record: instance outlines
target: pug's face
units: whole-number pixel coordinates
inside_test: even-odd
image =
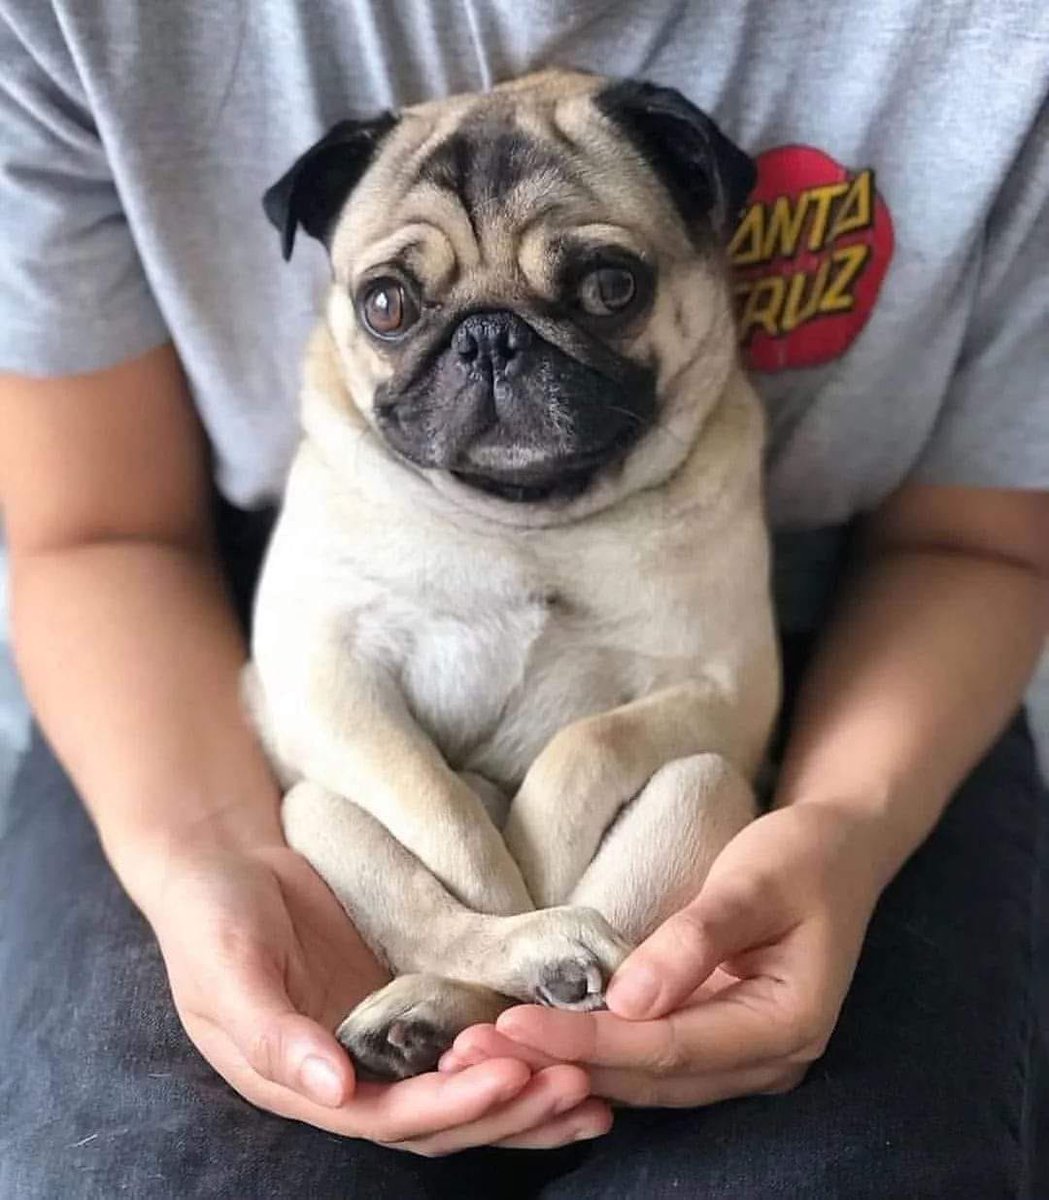
[[[548,71],[482,95],[458,97],[335,127],[266,194],[266,211],[283,234],[286,256],[299,226],[326,243],[334,272],[326,316],[339,353],[348,400],[394,455],[428,475],[436,486],[471,507],[515,509],[528,524],[551,513],[592,509],[669,475],[689,452],[734,363],[735,341],[721,249],[754,178],[752,163],[679,93],[631,81],[611,82],[587,75]]]

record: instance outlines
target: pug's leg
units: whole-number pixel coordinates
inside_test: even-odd
[[[570,903],[597,908],[621,935],[636,944],[644,939],[660,922],[694,898],[719,851],[757,814],[754,794],[746,779],[719,754],[700,754],[673,761],[657,771],[637,797],[623,810],[605,835],[597,854],[570,895]]]
[[[515,1000],[536,1001],[567,1008],[588,1009],[601,1004],[604,985],[628,950],[597,911],[572,907],[526,912],[507,917],[475,912],[461,903],[388,830],[356,804],[316,784],[303,781],[286,795],[281,816],[289,843],[313,865],[348,912],[365,941],[400,977],[358,1005],[339,1027],[338,1037],[371,1074],[395,1079],[429,1068],[464,1027],[489,1020]]]
[[[513,800],[503,834],[537,906],[563,905],[595,855],[606,831],[664,764],[715,748],[732,761],[746,761],[761,738],[752,730],[741,736],[742,717],[726,704],[715,686],[696,679],[610,711],[572,723],[554,736],[532,765]]]
[[[505,824],[509,808],[509,799],[498,786],[476,772],[460,771],[458,776],[477,796],[494,826],[500,831]]]
[[[453,771],[410,711],[398,686],[388,673],[352,653],[346,643],[344,621],[301,615],[264,641],[271,682],[267,687],[261,658],[257,659],[254,710],[272,756],[298,778],[316,781],[336,795],[350,797],[378,821],[466,905],[481,911],[506,914],[531,910],[532,902],[517,865],[478,794]],[[270,643],[278,643],[278,656]]]

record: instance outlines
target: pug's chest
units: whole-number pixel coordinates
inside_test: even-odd
[[[419,615],[408,636],[398,678],[405,699],[416,720],[428,732],[450,762],[458,767],[474,745],[496,724],[510,697],[524,684],[531,652],[543,633],[543,614],[526,608],[508,612],[466,615],[448,613]]]
[[[557,596],[545,588],[530,588],[514,596],[487,596],[489,602],[456,610],[409,606],[400,615],[402,653],[394,669],[405,701],[412,714],[455,769],[477,769],[499,783],[512,784],[555,731],[577,717],[611,702],[614,688],[598,686],[609,675],[602,651],[596,647],[581,661],[579,642]],[[567,676],[557,670],[572,646],[576,669]],[[556,690],[544,684],[552,674],[560,679]]]

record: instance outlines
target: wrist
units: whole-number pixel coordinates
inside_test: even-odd
[[[170,797],[166,802],[152,805],[132,822],[98,830],[106,857],[132,900],[148,916],[173,875],[185,870],[198,870],[203,863],[233,856],[250,856],[286,847],[279,816],[280,795],[272,782],[246,795],[218,800],[211,797],[196,797],[187,792]]]
[[[909,822],[901,820],[900,808],[888,789],[802,789],[778,790],[774,803],[775,808],[788,808],[817,823],[822,844],[828,856],[846,862],[858,883],[868,888],[876,897],[886,887],[921,840],[910,828]]]

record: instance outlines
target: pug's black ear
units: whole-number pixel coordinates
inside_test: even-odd
[[[705,218],[724,241],[730,238],[756,180],[756,168],[752,159],[724,135],[712,119],[677,90],[638,80],[626,79],[613,82],[594,97],[597,108],[620,127],[664,183],[689,230],[695,232]]]
[[[340,121],[299,157],[287,172],[265,192],[263,199],[264,212],[281,236],[282,252],[285,260],[290,259],[298,226],[308,235],[328,245],[335,222],[346,200],[372,161],[380,143],[398,121],[394,114],[387,112],[370,119]]]

